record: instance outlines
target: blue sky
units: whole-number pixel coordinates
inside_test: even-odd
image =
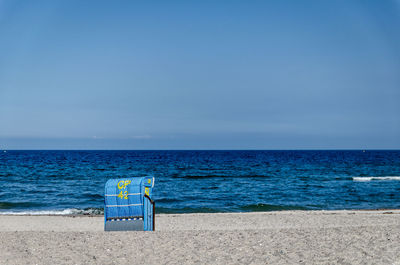
[[[0,0],[0,149],[387,149],[400,149],[400,0],[372,1],[73,1],[34,1]]]

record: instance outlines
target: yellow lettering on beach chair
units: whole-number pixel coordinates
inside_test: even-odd
[[[118,194],[117,198],[118,197],[122,199],[128,199],[128,191],[124,191],[123,193],[122,191]]]
[[[124,181],[119,181],[117,185],[118,187],[118,189],[123,189],[123,187]],[[122,184],[121,186],[119,185]]]
[[[126,180],[124,186],[124,188],[127,188],[125,187],[131,183],[131,181],[130,180]]]
[[[130,180],[124,180],[126,181],[120,180],[122,181],[119,181],[117,185],[118,187],[118,189],[125,189],[126,187],[127,186],[132,183],[131,182]]]

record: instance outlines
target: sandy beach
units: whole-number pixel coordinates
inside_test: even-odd
[[[380,211],[295,211],[244,213],[180,214],[161,214],[156,216],[156,232],[103,232],[103,217],[71,216],[16,216],[6,215],[0,216],[0,264],[7,264],[400,264],[400,210],[384,210]]]

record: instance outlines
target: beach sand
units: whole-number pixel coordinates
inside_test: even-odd
[[[156,216],[156,232],[103,232],[103,217],[69,216],[0,216],[0,264],[396,264],[400,265],[400,210],[384,210],[380,211],[295,211],[244,213],[171,214],[160,214]]]

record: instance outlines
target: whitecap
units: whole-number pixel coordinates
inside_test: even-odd
[[[372,181],[374,180],[378,181],[385,180],[395,180],[400,181],[400,176],[383,176],[381,177],[353,177],[353,181],[364,182]]]
[[[68,208],[70,209],[58,210],[37,210],[17,211],[0,211],[0,215],[99,215],[104,213],[101,209],[94,208],[82,209]]]

